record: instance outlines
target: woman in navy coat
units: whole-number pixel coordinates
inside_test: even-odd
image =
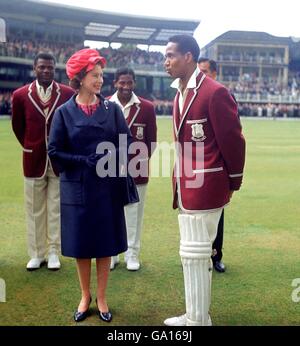
[[[114,147],[119,153],[119,134],[127,139],[128,146],[131,141],[131,135],[121,110],[117,105],[104,99],[99,93],[103,83],[103,68],[106,62],[104,58],[99,55],[98,51],[91,49],[84,49],[75,53],[67,62],[66,71],[72,87],[79,91],[70,100],[57,109],[54,116],[49,141],[49,155],[60,171],[61,207],[61,229],[62,255],[76,258],[78,274],[82,293],[82,298],[73,319],[77,322],[82,321],[87,317],[91,300],[90,287],[91,259],[96,257],[97,275],[97,296],[96,303],[98,307],[100,320],[111,322],[112,316],[108,308],[105,295],[110,267],[110,257],[127,250],[126,228],[123,208],[124,204],[120,193],[119,178],[108,176],[100,178],[97,163],[100,159],[108,164],[112,162],[112,152],[108,150],[101,154],[96,154],[97,146],[108,142],[108,147]]]

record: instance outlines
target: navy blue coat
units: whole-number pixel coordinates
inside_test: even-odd
[[[61,212],[61,238],[62,254],[69,257],[82,258],[96,258],[113,256],[127,250],[126,228],[122,198],[119,194],[118,178],[112,177],[98,177],[95,167],[89,167],[82,159],[96,152],[97,145],[105,141],[113,143],[117,150],[119,149],[119,134],[124,134],[130,144],[132,140],[131,135],[121,110],[117,105],[102,98],[99,106],[92,116],[86,116],[76,103],[74,95],[71,99],[56,110],[53,120],[49,138],[48,153],[60,172]]]

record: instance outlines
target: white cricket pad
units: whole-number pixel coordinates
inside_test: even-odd
[[[183,269],[185,290],[186,310],[187,326],[205,326],[209,325],[209,311],[211,296],[211,276],[212,266],[211,262],[212,242],[216,235],[218,221],[220,216],[219,212],[214,213],[208,213],[189,215],[191,214],[181,214],[178,216],[181,239],[180,242],[180,253]]]

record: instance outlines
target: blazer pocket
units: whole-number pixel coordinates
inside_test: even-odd
[[[199,118],[201,119],[187,120],[186,123],[189,124],[202,124],[207,122],[207,118]]]
[[[211,168],[203,169],[193,170],[193,173],[197,174],[202,173],[211,173],[223,171],[223,167],[219,167],[215,168]]]
[[[83,186],[81,182],[71,181],[67,181],[65,180],[60,182],[60,192],[61,204],[68,205],[82,205],[84,204],[83,197]]]
[[[23,152],[26,153],[32,153],[33,151],[34,150],[30,149],[23,148]]]

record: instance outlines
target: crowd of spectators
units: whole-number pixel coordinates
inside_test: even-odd
[[[12,93],[10,92],[0,92],[0,116],[3,115],[10,115],[11,113],[11,97]]]
[[[251,103],[239,102],[238,105],[239,109],[239,113],[241,116],[256,117],[279,118],[285,118],[289,117],[300,118],[300,104],[294,104],[256,103]],[[155,107],[157,116],[166,115],[172,115],[173,102],[166,100],[160,100],[157,99],[153,101]],[[0,92],[0,115],[11,115],[11,100],[12,92]]]
[[[136,47],[125,46],[118,49],[114,49],[110,47],[100,49],[101,53],[107,60],[107,66],[112,67],[129,66],[137,68],[141,68],[145,70],[163,70],[163,65],[164,57],[162,53],[143,50]]]
[[[218,60],[222,61],[241,62],[239,61],[246,62],[262,63],[275,64],[283,64],[284,62],[284,56],[282,55],[267,55],[269,56],[257,54],[256,52],[242,51],[232,51],[229,53],[219,53],[218,58]]]
[[[58,63],[65,63],[70,56],[76,51],[84,47],[80,44],[76,45],[67,43],[51,42],[32,40],[8,39],[7,43],[0,43],[0,56],[6,56],[27,59],[31,60],[41,51],[50,53],[54,55]],[[131,66],[135,67],[137,66],[147,70],[153,69],[158,70],[163,70],[163,63],[164,57],[162,53],[143,50],[136,47],[127,46],[125,45],[118,49],[114,49],[111,47],[99,49],[101,53],[107,60],[107,67]]]
[[[172,115],[173,107],[173,103],[172,101],[164,100],[155,100],[153,101],[155,108],[157,116],[158,115]]]
[[[288,86],[284,87],[278,83],[276,76],[273,78],[263,76],[261,81],[255,74],[245,74],[241,77],[237,75],[223,75],[223,80],[232,92],[240,98],[252,100],[254,96],[259,100],[265,99],[269,96],[290,96],[294,99],[300,98],[300,76],[295,73],[295,78],[290,78]],[[75,45],[68,43],[33,40],[23,40],[17,38],[9,40],[5,43],[0,43],[0,56],[5,56],[14,57],[32,60],[38,52],[43,51],[52,53],[56,58],[58,63],[65,63],[68,58],[78,49],[83,48],[82,44]],[[120,66],[130,66],[135,69],[152,70],[163,70],[163,65],[164,57],[162,53],[146,51],[130,45],[124,45],[117,49],[110,47],[100,49],[101,53],[107,60],[107,67],[116,68]]]
[[[12,39],[8,39],[7,43],[0,43],[0,56],[6,56],[26,59],[33,60],[36,55],[40,52],[46,52],[50,53],[54,55],[58,63],[65,63],[66,61],[74,52],[82,47],[82,45],[77,45],[58,42],[48,42],[36,40]]]
[[[272,96],[286,98],[290,98],[290,101],[296,101],[300,99],[300,76],[295,72],[290,78],[287,86],[284,86],[278,82],[276,78],[264,78],[261,80],[255,75],[245,74],[235,82],[231,82],[227,83],[227,86],[236,97],[242,99],[248,99],[250,100],[255,98],[259,100],[265,100]]]
[[[238,103],[239,111],[239,115],[243,116],[260,117],[275,118],[300,117],[300,104],[274,104],[270,103],[268,104],[246,103]]]
[[[261,81],[256,74],[245,74],[241,77],[237,76],[231,76],[230,81],[225,84],[235,96],[239,103],[240,107],[240,114],[245,116],[280,117],[300,117],[299,107],[300,95],[300,72],[296,72],[290,75],[288,86],[284,87],[278,83],[276,76],[274,78],[263,76]],[[43,51],[52,53],[56,58],[58,63],[65,63],[68,58],[77,50],[84,47],[80,44],[76,45],[67,43],[33,40],[23,40],[17,38],[10,39],[5,43],[0,43],[0,56],[7,56],[33,60],[38,52]],[[131,45],[124,45],[120,48],[115,50],[111,47],[100,49],[101,53],[107,60],[107,67],[116,68],[123,66],[129,66],[135,69],[147,70],[151,71],[163,69],[163,65],[164,57],[162,53],[143,50]],[[158,115],[172,114],[172,101],[153,97],[150,94],[148,98],[153,100]],[[11,113],[11,93],[6,91],[4,92],[0,90],[0,115]]]

